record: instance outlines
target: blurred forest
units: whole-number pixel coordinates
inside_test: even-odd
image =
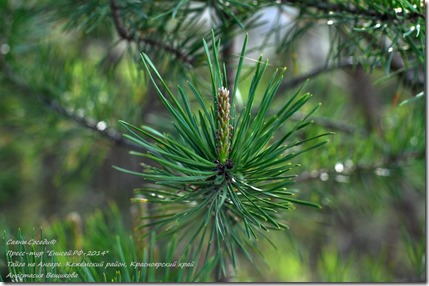
[[[310,103],[288,120],[298,120],[316,104],[322,105],[312,117],[314,123],[299,134],[302,138],[332,131],[328,144],[304,154],[294,161],[301,165],[293,188],[299,191],[298,198],[321,204],[321,209],[299,206],[293,211],[285,211],[290,230],[267,233],[278,249],[263,241],[259,244],[266,261],[258,265],[242,261],[233,281],[248,282],[426,282],[426,244],[425,79],[425,2],[412,0],[244,1],[173,1],[95,0],[91,1],[51,0],[0,0],[0,220],[1,230],[15,236],[19,229],[28,236],[42,225],[45,233],[56,235],[63,234],[69,244],[79,238],[88,247],[94,246],[103,235],[94,231],[104,223],[109,230],[103,233],[138,237],[138,215],[151,206],[131,202],[133,190],[144,185],[143,179],[112,169],[113,165],[140,172],[141,159],[127,154],[139,147],[124,138],[118,120],[172,132],[171,118],[159,100],[142,67],[140,52],[146,53],[172,88],[188,80],[209,91],[209,79],[202,39],[211,43],[211,29],[221,42],[221,56],[226,65],[228,82],[232,82],[245,34],[249,34],[249,46],[236,105],[245,102],[251,79],[250,75],[260,54],[269,59],[268,73],[287,66],[285,78],[270,109],[274,113],[287,98],[307,82],[303,90],[313,93]],[[7,271],[4,249],[0,248],[0,265],[3,276]],[[78,231],[68,235],[76,226]],[[197,108],[197,101],[190,103]]]

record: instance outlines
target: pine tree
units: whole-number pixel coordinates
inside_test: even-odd
[[[125,208],[132,197],[133,204],[144,208],[141,236],[168,258],[175,246],[185,258],[198,262],[192,273],[177,275],[173,280],[188,279],[195,281],[234,281],[244,258],[254,262],[262,258],[260,238],[272,239],[270,229],[287,229],[289,224],[299,232],[305,232],[303,225],[317,215],[329,217],[337,226],[340,241],[349,230],[357,231],[366,212],[377,213],[384,209],[400,218],[394,236],[408,253],[408,277],[392,276],[393,280],[425,280],[421,257],[424,217],[421,212],[424,182],[425,126],[424,121],[425,75],[425,2],[404,0],[354,1],[121,1],[117,0],[20,2],[4,0],[0,4],[0,75],[2,100],[0,107],[1,150],[0,203],[7,211],[11,200],[24,207],[27,202],[43,196],[44,211],[33,218],[61,213],[64,205],[102,206],[111,197]],[[298,236],[296,244],[306,246],[312,267],[317,264],[328,237]],[[342,280],[339,275],[313,269],[313,281]],[[99,201],[91,185],[109,192]],[[345,255],[357,249],[345,245],[338,254]],[[351,243],[366,245],[356,235]],[[359,275],[357,281],[378,279]],[[325,232],[324,226],[311,226],[318,232]],[[322,206],[322,209],[306,208],[300,205]],[[171,247],[164,251],[160,245],[167,242]],[[21,223],[20,215],[10,224]]]

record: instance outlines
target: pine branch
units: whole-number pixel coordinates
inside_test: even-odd
[[[374,44],[376,48],[386,52],[386,58],[388,62],[391,56],[390,64],[389,68],[391,72],[397,72],[399,77],[403,84],[408,86],[412,88],[415,93],[424,88],[425,82],[425,70],[422,68],[423,71],[418,70],[417,76],[414,76],[414,71],[410,69],[410,65],[406,65],[400,53],[396,51],[388,52],[390,46],[385,37],[379,41],[373,38],[375,36],[369,33],[365,33],[365,37],[366,41]],[[342,36],[350,40],[351,40],[346,32],[343,27],[338,27],[338,31],[340,32]],[[376,58],[369,58],[369,61],[372,66],[380,65]]]
[[[385,168],[386,165],[390,168],[394,167],[399,166],[410,160],[415,159],[425,159],[425,151],[417,151],[415,152],[407,152],[397,155],[388,157],[380,162],[369,164],[360,164],[353,167],[349,172],[345,173],[339,173],[334,170],[330,169],[324,168],[318,170],[314,170],[310,172],[306,172],[299,175],[295,180],[297,182],[305,182],[314,180],[318,180],[323,174],[344,175],[349,176],[357,172],[366,172],[374,170],[378,168]]]
[[[417,75],[414,75],[415,72],[407,67],[400,53],[393,51],[391,55],[389,53],[385,56],[389,57],[390,55],[392,58],[390,65],[390,69],[395,72],[399,72],[398,76],[405,85],[410,86],[413,90],[415,94],[425,88],[425,69],[423,65],[417,68]],[[389,46],[385,38],[379,45],[380,49],[388,51]],[[372,36],[368,34],[368,38]]]
[[[4,64],[2,64],[4,77],[9,83],[13,85],[15,89],[20,91],[24,94],[38,100],[41,103],[46,107],[65,118],[101,135],[118,146],[129,148],[136,150],[146,151],[143,147],[123,138],[120,132],[111,127],[106,127],[99,124],[101,122],[89,117],[84,116],[78,112],[65,107],[59,102],[52,99],[55,95],[46,88],[42,93],[36,90],[28,85],[11,70],[12,69]]]
[[[307,29],[315,24],[332,22],[331,24],[345,40],[337,45],[332,41],[333,47],[340,49],[332,57],[339,57],[342,51],[349,52],[359,62],[365,66],[367,61],[371,67],[378,66],[397,73],[404,84],[410,86],[415,94],[420,93],[424,86],[424,73],[422,68],[424,60],[424,48],[423,44],[425,11],[423,3],[413,2],[418,5],[411,5],[410,1],[387,1],[383,6],[378,3],[367,1],[319,1],[297,0],[281,0],[282,4],[296,7],[301,10],[296,20],[302,23],[303,27],[292,33],[288,33],[284,41],[292,41]],[[416,37],[409,35],[412,31],[416,29]],[[401,50],[407,45],[413,47],[409,50]],[[412,59],[407,56],[412,56],[416,62],[414,64]],[[389,39],[393,43],[387,43],[385,39]],[[413,64],[421,65],[415,68]],[[359,57],[361,52],[363,57]]]
[[[225,42],[223,47],[222,54],[223,59],[225,66],[225,78],[228,86],[226,88],[234,91],[234,86],[235,79],[233,71],[233,65],[234,43],[233,38],[229,37],[233,31],[233,24],[230,23],[231,17],[227,13],[223,12],[218,12],[219,18],[223,18],[227,19],[227,23],[224,29],[223,34],[225,38],[229,38],[229,41]],[[220,269],[220,265],[217,264],[214,272],[215,276],[214,278],[216,282],[222,283],[226,283],[231,282],[234,273],[231,261],[227,260],[225,268],[225,273]],[[229,125],[230,118],[229,114],[230,110],[228,110],[228,117],[224,118],[226,119],[224,124],[226,125],[225,130],[228,136],[232,136],[230,132],[232,127],[233,126]],[[229,91],[225,90],[228,92],[225,104],[230,109],[230,104]],[[226,146],[227,150],[225,151],[229,152],[228,148],[231,146]],[[231,140],[228,137],[227,140]],[[218,99],[218,104],[220,103]]]
[[[300,85],[309,79],[327,73],[340,69],[353,68],[357,65],[354,63],[352,58],[343,58],[337,64],[333,64],[328,66],[325,65],[317,67],[305,74],[294,78],[290,80],[286,79],[284,83],[279,87],[279,93],[285,92],[289,89],[294,88]],[[399,77],[405,85],[416,88],[422,89],[425,83],[424,78],[421,74],[418,74],[417,78],[413,77],[414,72],[407,69],[407,67],[404,62],[400,54],[396,52],[393,52],[390,68],[392,72],[398,72]],[[380,66],[376,58],[369,58],[368,60],[371,65],[376,65]],[[386,50],[388,46],[384,41],[380,46],[381,49]],[[390,57],[390,54],[386,55]]]
[[[115,0],[110,0],[110,7],[112,12],[112,16],[115,28],[119,36],[124,40],[131,42],[140,43],[144,43],[154,47],[159,48],[173,55],[178,59],[187,64],[193,65],[194,59],[185,54],[181,51],[173,47],[157,41],[153,39],[147,38],[137,34],[130,31],[125,28],[120,16],[120,8]]]
[[[123,26],[120,16],[119,11],[119,7],[116,2],[115,0],[111,0],[110,3],[110,7],[112,12],[112,16],[114,23],[116,29],[119,36],[125,40],[130,41],[130,42],[134,40],[134,38],[133,34],[126,30]]]
[[[360,18],[373,19],[377,19],[383,21],[391,20],[416,19],[420,18],[424,20],[425,18],[425,14],[411,11],[407,13],[397,13],[393,10],[389,13],[385,13],[358,6],[354,6],[350,5],[346,2],[340,2],[345,4],[333,3],[329,3],[326,1],[317,1],[295,0],[282,0],[281,3],[286,5],[297,6],[308,8],[314,8],[327,14],[331,12],[336,12],[342,14],[350,14]]]

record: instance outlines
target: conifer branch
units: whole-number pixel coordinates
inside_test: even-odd
[[[282,0],[280,3],[293,6],[299,6],[309,8],[314,8],[318,10],[326,13],[335,12],[343,14],[350,14],[360,18],[373,19],[377,19],[382,21],[393,20],[398,20],[403,21],[403,19],[419,19],[417,18],[425,19],[425,14],[412,11],[397,13],[396,13],[392,9],[391,13],[385,13],[354,5],[351,5],[347,2],[341,2],[346,4],[333,3],[329,3],[326,1],[316,1],[294,0]]]
[[[81,126],[93,131],[101,135],[120,147],[132,148],[136,150],[145,151],[147,150],[141,146],[123,138],[121,133],[114,128],[100,125],[100,121],[95,120],[76,111],[65,107],[58,101],[53,99],[55,96],[52,92],[46,89],[42,92],[36,90],[28,85],[20,78],[15,74],[12,71],[9,67],[4,64],[2,64],[4,78],[18,90],[34,99],[35,99],[46,107],[70,121],[74,122]]]
[[[387,168],[385,167],[392,168],[402,165],[403,163],[408,161],[412,159],[425,159],[425,151],[416,151],[414,152],[406,152],[393,156],[391,156],[379,162],[375,162],[370,164],[359,164],[353,167],[349,172],[345,173],[338,173],[334,170],[326,168],[323,168],[318,170],[314,170],[310,172],[301,173],[295,180],[297,182],[306,182],[314,180],[319,180],[322,174],[326,174],[330,175],[332,174],[339,175],[343,175],[350,176],[357,172],[366,172],[375,170],[378,168]]]
[[[194,59],[185,54],[181,51],[173,47],[160,42],[150,38],[147,38],[132,32],[126,29],[121,19],[120,12],[120,8],[115,0],[110,0],[110,6],[113,20],[115,28],[119,36],[123,39],[129,42],[144,43],[153,47],[160,48],[169,53],[173,55],[178,59],[187,64],[193,65]]]
[[[356,65],[351,58],[344,58],[338,63],[330,65],[325,65],[317,67],[305,74],[291,79],[290,80],[286,79],[284,83],[279,87],[279,93],[285,92],[289,89],[294,88],[300,85],[307,80],[318,76],[323,74],[342,69],[354,68]],[[412,87],[423,88],[424,86],[424,80],[419,74],[417,78],[413,78],[413,72],[406,67],[401,55],[396,52],[393,53],[390,68],[392,72],[399,72],[398,76],[404,84]],[[376,59],[369,59],[370,65],[376,65]],[[387,49],[386,44],[382,44],[380,48]],[[400,71],[405,69],[405,71],[401,72]]]

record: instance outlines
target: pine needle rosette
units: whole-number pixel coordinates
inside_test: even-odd
[[[259,58],[248,93],[248,100],[242,111],[235,109],[234,99],[239,83],[247,42],[246,37],[238,65],[233,90],[229,89],[219,59],[219,41],[216,45],[213,35],[213,59],[205,40],[204,45],[211,77],[213,106],[207,106],[198,88],[188,81],[188,86],[199,105],[197,113],[191,110],[189,96],[181,85],[178,89],[179,95],[173,94],[146,54],[142,55],[143,64],[161,100],[173,118],[173,124],[178,136],[161,133],[147,126],[137,127],[125,122],[120,123],[130,132],[125,137],[147,149],[146,153],[131,152],[157,163],[153,166],[144,165],[142,173],[115,167],[121,171],[140,176],[146,181],[152,183],[137,191],[139,197],[154,205],[152,215],[144,218],[146,222],[142,227],[150,226],[165,236],[178,232],[187,244],[183,254],[198,259],[203,254],[204,261],[201,271],[209,271],[216,264],[220,272],[226,273],[227,261],[237,267],[237,253],[241,251],[248,259],[253,260],[253,253],[257,253],[256,241],[270,229],[285,229],[283,210],[292,209],[295,203],[316,206],[314,203],[298,200],[288,189],[296,175],[291,172],[296,165],[291,160],[300,154],[325,144],[317,139],[329,133],[302,140],[294,138],[295,132],[311,123],[308,118],[317,108],[312,109],[303,120],[291,122],[287,120],[308,101],[311,95],[307,93],[301,94],[302,88],[288,99],[276,114],[268,114],[269,108],[281,83],[285,69],[274,73],[266,87],[257,114],[251,114],[258,88],[269,63]],[[308,147],[296,149],[299,144]],[[283,127],[287,121],[288,128]],[[308,146],[313,140],[317,141]]]

